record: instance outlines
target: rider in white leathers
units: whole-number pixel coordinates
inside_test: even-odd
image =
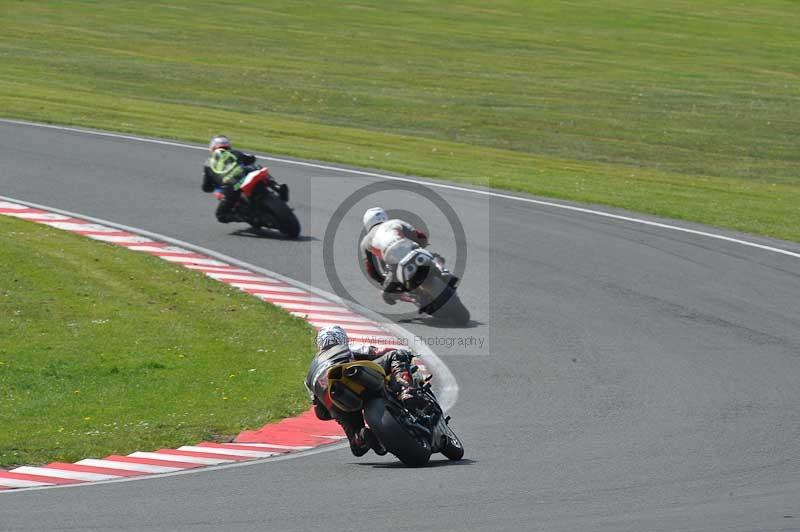
[[[427,246],[428,238],[426,234],[418,230],[408,223],[398,219],[389,219],[383,208],[373,207],[366,211],[363,218],[364,227],[367,233],[361,242],[361,249],[365,254],[365,264],[367,272],[373,280],[382,285],[383,289],[383,300],[389,304],[395,304],[394,294],[401,290],[402,286],[396,280],[396,268],[398,263],[412,251],[417,248]]]

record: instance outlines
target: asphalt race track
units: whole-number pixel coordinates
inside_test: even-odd
[[[551,207],[439,188],[433,190],[452,208],[466,235],[466,267],[460,294],[474,316],[471,327],[453,331],[418,319],[403,325],[429,343],[454,372],[460,387],[452,424],[465,443],[467,460],[452,464],[438,458],[426,469],[406,469],[389,457],[354,458],[344,449],[271,463],[129,482],[0,494],[0,530],[248,531],[367,530],[615,530],[800,530],[800,258],[702,236]],[[303,226],[301,241],[255,236],[241,224],[219,225],[212,215],[216,200],[199,190],[204,151],[0,122],[0,195],[98,217],[191,242],[329,290],[332,263],[343,286],[364,305],[392,312],[407,310],[383,306],[360,272],[355,256],[363,209],[375,203],[422,217],[431,235],[431,248],[455,261],[453,221],[435,208],[426,189],[384,191],[359,202],[341,220],[332,254],[323,253],[323,237],[338,207],[353,193],[372,183],[393,181],[292,164],[267,163],[276,177],[291,186],[291,201]],[[798,253],[800,246],[756,237],[725,234]]]

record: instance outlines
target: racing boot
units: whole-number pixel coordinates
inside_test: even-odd
[[[365,433],[369,429],[363,428],[357,432],[352,434],[352,436],[348,433],[348,437],[352,454],[357,457],[361,457],[365,454],[372,448],[370,440],[368,439],[371,433]]]
[[[233,207],[226,200],[221,200],[216,210],[215,215],[217,219],[220,223],[228,223],[237,221],[238,216],[233,212]]]
[[[223,187],[222,191],[223,197],[220,201],[216,210],[215,215],[219,222],[223,223],[238,222],[243,221],[242,216],[236,212],[236,205],[241,195],[240,191],[236,190],[231,187]]]
[[[346,413],[338,410],[334,410],[334,417],[343,429],[349,441],[351,451],[354,456],[360,457],[367,453],[372,448],[374,437],[370,431],[364,427],[363,417],[360,412],[350,412]]]
[[[387,451],[375,436],[369,428],[363,427],[358,433],[358,437],[362,440],[366,442],[369,446],[377,455],[381,456],[385,455]]]

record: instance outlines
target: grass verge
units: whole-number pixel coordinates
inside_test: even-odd
[[[182,445],[204,439],[224,439],[243,430],[300,412],[308,407],[301,378],[313,353],[313,331],[305,322],[263,302],[192,271],[149,256],[35,224],[0,216],[0,260],[4,270],[0,280],[0,451],[0,467],[78,459]]]
[[[571,1],[423,2],[364,1],[343,3],[238,0],[220,7],[214,2],[181,0],[147,4],[117,0],[100,3],[74,0],[55,3],[3,2],[5,29],[0,40],[0,115],[204,142],[213,133],[224,132],[249,149],[327,160],[618,207],[800,241],[800,153],[796,148],[800,106],[798,89],[800,14],[793,1],[765,0],[734,6],[724,0],[659,2],[613,0],[589,7]]]

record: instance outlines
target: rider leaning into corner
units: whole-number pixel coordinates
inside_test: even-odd
[[[335,359],[335,363],[344,363],[356,360],[371,360],[382,366],[390,378],[390,389],[397,395],[398,399],[411,407],[425,401],[411,372],[412,353],[407,349],[382,348],[349,342],[346,332],[339,325],[320,329],[316,341],[318,352],[314,359]],[[349,441],[352,453],[359,458],[371,449],[382,456],[386,451],[365,424],[362,411],[344,412],[333,406],[329,408],[322,404],[314,396],[313,403],[316,416],[322,420],[336,420],[342,427]],[[314,383],[305,382],[313,394]],[[312,361],[312,372],[315,365]]]
[[[395,219],[389,219],[384,209],[380,207],[374,207],[367,210],[363,217],[363,225],[367,232],[360,244],[361,249],[365,254],[365,264],[368,275],[378,283],[382,285],[384,301],[391,305],[395,304],[397,293],[402,292],[404,287],[397,280],[397,264],[409,253],[415,249],[427,246],[428,242],[428,236],[403,220]]]
[[[241,194],[239,187],[242,178],[246,176],[250,167],[256,163],[256,157],[231,148],[231,141],[225,136],[214,136],[209,143],[209,150],[211,154],[204,167],[202,190],[208,193],[212,192],[218,187],[224,197],[219,203],[215,214],[219,222],[227,223],[239,220],[234,212],[234,208]]]

